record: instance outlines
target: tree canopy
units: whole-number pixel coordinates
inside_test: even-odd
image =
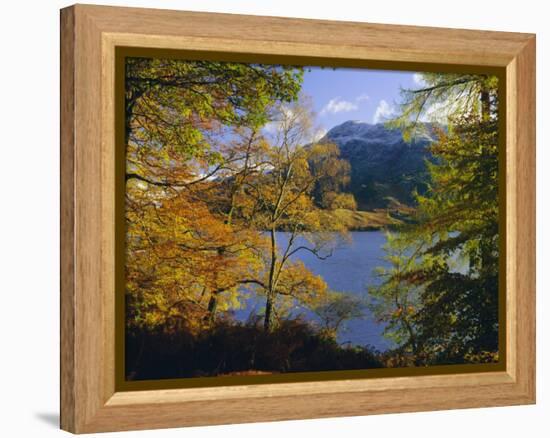
[[[139,58],[127,60],[126,81],[127,179],[126,202],[127,239],[126,243],[127,321],[131,327],[159,328],[170,331],[184,328],[197,332],[211,325],[219,312],[240,308],[247,291],[266,297],[264,329],[270,332],[278,318],[295,305],[311,306],[326,296],[327,284],[292,256],[301,251],[308,251],[322,257],[326,239],[311,232],[321,230],[313,196],[323,197],[329,189],[336,194],[338,187],[327,186],[326,177],[338,173],[345,179],[350,166],[338,158],[338,150],[333,145],[312,143],[312,111],[299,95],[302,76],[300,68],[200,61],[189,62]],[[285,246],[278,242],[276,233],[285,229],[292,234]],[[267,136],[261,128],[272,123],[272,135]],[[300,240],[300,236],[307,238],[311,245]]]
[[[383,281],[381,286],[370,289],[374,298],[372,308],[379,318],[388,323],[386,330],[416,362],[435,363],[453,363],[474,358],[490,361],[498,357],[498,271],[499,265],[498,136],[496,80],[491,77],[425,74],[425,88],[405,91],[403,113],[394,123],[405,123],[413,127],[417,116],[428,102],[453,109],[448,112],[448,127],[437,129],[437,139],[429,148],[435,160],[427,164],[430,177],[429,189],[422,195],[416,194],[417,207],[411,224],[401,227],[396,236],[390,236],[387,248],[387,259],[392,267],[380,271]]]
[[[337,144],[316,138],[315,117],[310,101],[301,92],[304,71],[300,67],[208,61],[184,61],[172,59],[127,58],[125,83],[126,219],[125,305],[127,334],[135,360],[128,374],[139,373],[140,366],[146,342],[150,352],[177,351],[167,366],[172,374],[215,375],[227,370],[278,367],[278,371],[351,368],[488,362],[498,360],[499,238],[498,167],[498,82],[493,76],[424,73],[416,89],[402,90],[400,113],[387,124],[401,129],[405,138],[430,135],[426,188],[409,196],[415,201],[404,207],[396,200],[388,200],[405,219],[401,221],[384,212],[392,225],[384,247],[385,263],[376,270],[378,281],[365,287],[369,299],[333,288],[304,263],[303,254],[315,260],[329,259],[337,246],[349,238],[350,218],[363,218],[376,212],[357,211],[357,200],[349,187],[352,169]],[[395,348],[385,353],[375,353],[367,346],[339,346],[338,335],[348,320],[369,317],[380,323]],[[246,324],[237,322],[234,316],[253,297],[257,305]],[[305,313],[316,318],[312,325],[301,320]],[[194,368],[195,355],[205,360]]]

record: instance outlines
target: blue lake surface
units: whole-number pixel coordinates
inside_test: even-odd
[[[369,232],[351,232],[349,240],[339,240],[332,252],[331,256],[324,260],[319,259],[313,254],[307,251],[301,251],[295,254],[292,258],[301,260],[313,273],[322,276],[332,290],[350,293],[363,297],[367,296],[367,288],[380,283],[374,272],[375,268],[381,266],[387,266],[387,262],[383,260],[384,252],[382,247],[386,242],[385,232],[377,231]],[[382,351],[392,347],[392,343],[383,337],[382,333],[384,326],[375,320],[366,309],[363,317],[347,321],[338,334],[338,342],[342,344],[365,345],[370,345]],[[235,316],[238,320],[246,321],[251,314],[259,313],[265,304],[265,298],[253,296],[246,300],[246,307],[235,312]],[[278,231],[277,238],[279,245],[285,247],[288,241],[288,233]],[[305,309],[299,311],[306,319],[315,321],[315,315]],[[301,238],[295,243],[296,247],[307,242]]]

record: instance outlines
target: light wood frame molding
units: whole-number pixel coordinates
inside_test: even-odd
[[[357,415],[535,403],[535,35],[526,34],[403,26],[96,6],[76,5],[61,10],[61,428],[75,433]],[[162,48],[343,59],[499,67],[505,69],[506,87],[506,370],[498,372],[367,379],[122,392],[115,392],[114,359],[114,66],[116,46]]]

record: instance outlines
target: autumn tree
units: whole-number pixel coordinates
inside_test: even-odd
[[[239,206],[238,202],[244,199],[241,195],[245,185],[264,171],[267,164],[265,160],[265,152],[269,146],[257,128],[245,127],[238,127],[233,132],[231,138],[226,144],[222,143],[219,148],[225,158],[225,167],[218,172],[217,181],[201,185],[200,190],[195,191],[195,196],[201,199],[208,207],[211,212],[215,212],[224,223],[226,229],[238,238],[248,238],[251,249],[255,249],[256,265],[265,245],[264,239],[255,230],[251,231],[249,225],[243,222],[241,217],[236,217]],[[257,277],[246,274],[235,280],[233,288],[242,293],[244,288],[261,285]],[[221,292],[227,295],[227,288],[211,289],[208,307],[211,321],[213,320],[218,309],[217,303]]]
[[[261,242],[257,233],[244,230],[235,230],[211,214],[204,203],[195,202],[186,196],[174,196],[155,203],[155,191],[147,191],[148,204],[139,199],[140,208],[128,209],[127,270],[127,290],[132,324],[152,327],[176,321],[184,323],[186,327],[196,329],[211,320],[217,310],[239,307],[239,287],[250,278],[255,278],[261,268]],[[134,196],[142,196],[140,189]],[[134,189],[130,185],[130,194]]]
[[[269,139],[270,146],[261,160],[265,169],[254,178],[244,184],[239,200],[239,214],[248,225],[256,229],[264,231],[268,239],[268,248],[265,255],[266,270],[260,290],[266,297],[264,328],[268,332],[272,327],[277,301],[286,297],[306,305],[313,305],[314,300],[320,299],[327,291],[326,282],[306,269],[303,263],[292,260],[297,253],[307,251],[319,258],[325,258],[331,255],[326,245],[332,236],[322,230],[317,211],[313,198],[313,192],[317,183],[326,175],[329,169],[339,166],[341,161],[333,145],[312,144],[312,135],[311,112],[305,105],[297,103],[292,105],[280,105],[273,121],[273,132]],[[278,235],[277,231],[287,231],[285,242]],[[315,162],[315,170],[311,164]]]
[[[332,210],[338,209],[357,210],[357,203],[353,194],[351,193],[345,193],[329,192],[323,195],[323,199],[322,206],[327,209]]]
[[[309,164],[312,174],[316,175],[316,181],[313,189],[312,194],[316,203],[319,207],[327,209],[346,208],[355,210],[357,206],[354,197],[353,193],[343,193],[343,191],[349,184],[351,180],[351,168],[350,163],[346,160],[336,158],[340,157],[340,148],[335,144],[326,141],[321,144],[315,144],[311,146],[311,156]]]
[[[127,155],[127,179],[136,178],[151,184],[163,186],[185,186],[209,179],[225,166],[226,161],[216,146],[227,131],[243,126],[258,128],[268,121],[270,107],[276,102],[290,102],[296,99],[301,86],[302,74],[300,69],[282,66],[202,61],[187,61],[151,58],[127,58],[125,82],[126,86],[125,124]]]
[[[300,88],[302,70],[288,67],[202,61],[183,61],[167,59],[126,58],[126,86],[125,129],[126,146],[127,298],[127,320],[130,324],[151,326],[167,324],[184,319],[187,325],[211,321],[217,310],[240,306],[237,292],[261,267],[261,240],[256,234],[231,224],[231,212],[213,209],[204,193],[212,193],[212,181],[219,176],[224,179],[246,179],[247,165],[243,165],[250,150],[226,148],[226,139],[239,129],[255,132],[268,120],[270,108],[277,102],[289,102],[295,99]]]

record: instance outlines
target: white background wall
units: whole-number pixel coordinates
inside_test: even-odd
[[[1,45],[0,60],[0,390],[0,434],[7,437],[47,437],[65,434],[58,430],[59,356],[59,110],[59,9],[71,3],[57,0],[9,0],[2,3],[0,18]],[[549,33],[545,1],[464,0],[450,2],[418,0],[390,0],[373,2],[354,0],[321,1],[201,0],[134,0],[106,2],[111,5],[132,6],[372,22],[528,32],[537,33],[538,57],[537,75],[538,79],[538,164],[538,251],[538,405],[530,406],[330,419],[126,433],[120,436],[209,438],[221,435],[225,437],[366,437],[462,437],[466,436],[533,437],[548,436],[550,428],[549,347],[548,332],[550,324],[547,293],[549,289],[548,262],[549,233],[544,218],[550,215],[547,194],[550,189],[550,159],[548,129]]]

